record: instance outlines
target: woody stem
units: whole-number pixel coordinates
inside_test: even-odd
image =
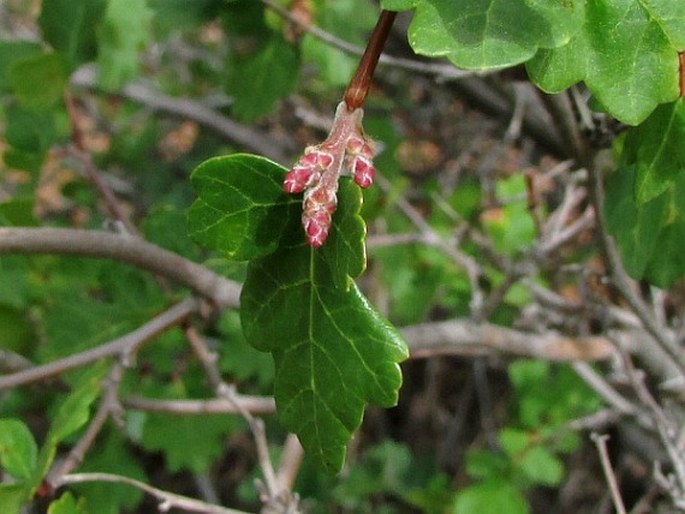
[[[382,10],[360,61],[359,65],[344,94],[344,100],[348,110],[352,111],[362,106],[369,90],[372,77],[379,58],[388,36],[396,15],[395,11]]]

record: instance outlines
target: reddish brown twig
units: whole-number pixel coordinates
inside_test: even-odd
[[[367,46],[362,56],[358,67],[344,94],[344,100],[349,111],[353,111],[362,106],[368,93],[373,75],[380,56],[395,18],[397,12],[383,10],[372,33]]]

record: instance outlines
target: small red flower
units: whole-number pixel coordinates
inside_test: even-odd
[[[373,143],[364,136],[361,123],[364,112],[359,108],[349,111],[344,101],[338,105],[332,128],[327,138],[321,144],[309,147],[291,170],[286,173],[283,185],[284,190],[289,193],[299,193],[304,191],[302,222],[308,243],[315,248],[321,247],[327,238],[332,220],[332,216],[337,206],[337,194],[339,175],[351,176],[360,187],[367,188],[372,184],[376,172],[372,162],[374,151]]]

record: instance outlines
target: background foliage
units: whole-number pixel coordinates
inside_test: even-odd
[[[676,435],[681,429],[685,274],[685,4],[679,0],[8,0],[0,5],[0,504],[10,514],[27,506],[52,513],[148,512],[157,504],[189,509],[184,501],[197,498],[202,512],[223,505],[254,512],[286,501],[308,512],[599,512],[618,499],[608,496],[602,464],[607,464],[586,436],[593,430],[612,434],[610,453],[623,498],[637,512],[685,505],[685,467]],[[365,130],[380,143],[378,185],[363,193],[348,180],[342,183],[340,206],[330,240],[317,252],[304,245],[299,223],[299,199],[281,193],[280,177],[307,145],[320,141],[380,8],[411,11],[399,16],[366,108]],[[21,232],[22,228],[82,228],[132,241],[130,257],[44,243],[51,232]],[[142,266],[143,240],[183,257],[171,269],[209,278],[188,283],[164,271],[163,258]],[[104,348],[127,348],[49,376],[43,366]],[[269,460],[293,469],[284,492],[270,490]],[[301,464],[286,431],[297,431],[307,452]],[[44,234],[32,250],[25,239],[13,244],[13,235]],[[141,327],[157,326],[153,334],[137,340]],[[206,304],[184,303],[192,295],[207,297]],[[255,415],[265,415],[265,436]]]

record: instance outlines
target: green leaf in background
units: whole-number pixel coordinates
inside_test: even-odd
[[[25,107],[32,109],[49,108],[58,102],[63,96],[68,79],[66,66],[60,54],[56,53],[45,53],[21,61],[12,66],[10,73],[10,81],[12,89],[20,103]]]
[[[138,53],[150,37],[150,28],[152,11],[147,7],[146,0],[109,0],[104,18],[96,33],[99,47],[98,60],[99,67],[98,76],[98,82],[105,90],[112,91],[117,89],[136,75],[138,68]]]
[[[363,45],[378,16],[378,7],[368,0],[337,0],[333,2],[325,0],[319,0],[315,3],[316,9],[316,24],[323,29],[351,43]],[[317,78],[322,79],[328,84],[343,87],[348,83],[354,72],[358,63],[358,58],[349,56],[340,50],[324,43],[310,34],[306,34],[303,39],[302,44],[303,57],[308,61],[313,61],[318,67]]]
[[[151,413],[146,416],[143,434],[142,443],[145,448],[152,451],[162,451],[165,457],[167,468],[174,473],[184,469],[189,470],[194,473],[206,473],[214,461],[226,451],[222,441],[232,432],[244,426],[242,420],[234,416],[222,415],[180,416],[158,413]]]
[[[70,69],[74,69],[79,65],[92,59],[96,56],[97,50],[95,32],[108,4],[107,0],[51,0],[42,3],[41,14],[39,18],[39,22],[43,37],[52,47],[65,55]]]
[[[564,477],[564,466],[561,460],[547,447],[540,445],[536,445],[528,448],[520,457],[518,464],[520,468],[527,480],[536,485],[543,485],[549,487],[559,486]]]
[[[158,32],[167,37],[169,33],[183,29],[190,29],[212,19],[217,13],[217,3],[213,0],[193,0],[191,3],[186,0],[148,0],[147,4],[154,12],[153,23]]]
[[[324,247],[343,249],[329,252],[314,250],[302,242],[250,263],[241,298],[241,319],[247,340],[258,349],[272,352],[276,369],[275,394],[280,420],[285,427],[298,435],[310,458],[330,472],[337,472],[342,468],[347,443],[361,422],[365,404],[369,402],[387,407],[395,404],[401,381],[401,374],[397,363],[407,357],[407,349],[398,332],[385,321],[368,303],[351,280],[347,279],[346,287],[339,287],[341,268],[348,273],[358,268],[358,262],[363,260],[359,245],[335,240],[343,237],[341,231],[333,229]],[[334,217],[334,225],[345,226],[345,218],[358,215],[361,197],[351,193],[356,186],[348,182],[348,186],[341,187],[339,205],[351,204],[346,208],[338,211]]]
[[[273,34],[256,53],[243,56],[232,63],[227,84],[228,93],[232,95],[234,101],[232,112],[238,119],[245,121],[253,121],[271,112],[278,101],[288,95],[296,85],[299,73],[300,61],[299,55],[295,48],[283,39],[281,35]]]
[[[408,32],[410,44],[417,53],[429,56],[445,56],[457,66],[470,69],[484,69],[511,66],[528,60],[541,48],[552,48],[567,43],[573,34],[580,29],[583,14],[575,6],[573,1],[559,2],[512,0],[467,0],[456,4],[451,0],[414,0],[415,15]],[[405,8],[408,2],[394,2],[382,2],[383,7]]]
[[[625,266],[629,274],[637,279],[644,278],[658,287],[666,287],[685,276],[685,215],[682,208],[685,191],[685,173],[680,172],[671,185],[658,196],[642,204],[638,204],[634,197],[633,192],[637,179],[636,166],[629,166],[615,171],[607,182],[606,202],[605,206],[608,230],[615,238]]]
[[[640,125],[628,130],[622,152],[619,167],[624,168],[631,166],[636,166],[635,198],[640,206],[664,192],[685,173],[685,100],[679,99],[678,101],[660,106]]]
[[[0,484],[0,504],[2,507],[3,514],[20,514],[24,505],[28,500],[30,493],[23,484]]]
[[[58,138],[55,112],[50,109],[27,109],[18,105],[11,105],[6,108],[6,140],[17,150],[38,155],[42,162],[42,157],[48,149]]]
[[[188,217],[189,233],[197,242],[214,249],[232,260],[246,260],[267,255],[275,251],[288,225],[299,224],[301,200],[283,192],[282,182],[286,169],[263,157],[242,154],[212,158],[194,169],[191,179],[199,198],[192,204]]]
[[[130,449],[122,433],[115,430],[111,430],[99,436],[98,443],[86,454],[84,462],[79,468],[79,472],[105,472],[128,477],[141,481],[149,480],[137,458]],[[116,514],[127,511],[133,511],[143,498],[143,492],[128,485],[105,482],[91,482],[72,487],[86,500],[90,513],[105,514]]]
[[[78,385],[60,404],[52,417],[50,428],[46,436],[45,441],[40,451],[38,461],[32,481],[34,487],[40,483],[51,465],[55,456],[58,445],[66,438],[86,424],[90,418],[90,408],[100,394],[101,382],[107,370],[105,363],[101,362],[90,367],[80,378]]]
[[[535,238],[535,226],[526,199],[526,186],[523,174],[519,173],[511,177],[497,182],[496,187],[496,194],[502,205],[501,208],[492,209],[482,220],[487,232],[492,238],[497,249],[503,253],[517,252],[529,246]]]
[[[14,66],[24,61],[33,57],[40,56],[43,52],[39,44],[33,42],[23,41],[0,41],[0,91],[4,92],[9,91],[10,85],[10,77]]]
[[[16,419],[0,419],[0,464],[5,472],[17,479],[28,480],[32,475],[36,466],[37,452],[37,448],[36,443],[31,433],[24,423]]]
[[[78,500],[68,491],[63,494],[56,500],[51,503],[47,512],[49,514],[87,514],[89,513],[84,499],[80,498]]]
[[[466,488],[457,493],[452,509],[452,514],[499,514],[503,513],[512,514],[528,514],[530,510],[528,503],[519,490],[510,483],[502,480],[489,480]]]

